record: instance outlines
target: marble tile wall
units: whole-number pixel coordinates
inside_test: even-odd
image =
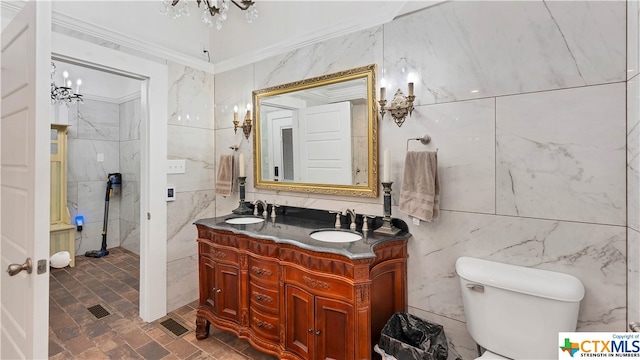
[[[214,216],[215,203],[214,186],[215,175],[214,168],[214,126],[212,102],[213,96],[213,76],[202,71],[171,62],[168,65],[169,74],[168,133],[168,159],[182,159],[186,161],[186,173],[167,175],[168,185],[174,185],[176,190],[176,200],[167,203],[167,311],[171,311],[198,298],[197,253],[197,232],[193,222],[198,219]]]
[[[141,99],[137,98],[126,102],[119,105],[120,127],[119,140],[120,138],[120,171],[122,175],[122,187],[120,197],[120,230],[121,246],[139,255],[140,253],[140,170],[141,172],[140,159],[141,141],[140,135],[141,113]]]
[[[67,203],[72,220],[78,215],[84,216],[85,224],[81,232],[76,231],[76,254],[81,255],[87,251],[101,249],[107,173],[119,172],[120,152],[119,138],[120,134],[120,119],[119,108],[118,104],[86,99],[83,103],[70,107],[68,116],[70,125],[68,140],[68,173],[67,178],[68,186]],[[107,247],[120,246],[120,196],[113,196],[109,202],[109,211],[107,231]],[[98,153],[105,157],[103,162],[98,162]]]
[[[393,215],[406,220],[414,237],[409,241],[409,312],[444,325],[453,348],[465,358],[474,358],[477,348],[467,332],[454,262],[459,256],[470,256],[574,274],[585,284],[586,294],[580,308],[579,331],[625,331],[627,316],[638,316],[638,201],[638,168],[637,99],[628,101],[636,108],[627,111],[627,96],[638,96],[637,4],[627,6],[626,2],[444,2],[397,19],[385,25],[315,44],[215,76],[216,155],[229,152],[229,145],[239,145],[248,165],[252,163],[252,143],[232,131],[232,105],[246,101],[252,90],[376,62],[387,89],[405,88],[409,79],[416,83],[416,109],[400,129],[386,116],[379,124],[379,148],[392,151]],[[414,141],[412,150],[438,150],[442,216],[437,222],[415,224],[397,209],[407,138],[429,133],[433,143],[426,147]],[[361,213],[382,214],[382,199],[353,198],[255,190],[252,181],[252,169],[248,167],[247,199],[259,198],[280,204],[337,210],[348,206]],[[216,212],[221,216],[237,206],[238,196],[216,197]],[[634,43],[627,52],[627,15],[630,19],[629,38]],[[632,60],[634,71],[626,71],[627,58]],[[627,274],[630,292],[627,306]]]

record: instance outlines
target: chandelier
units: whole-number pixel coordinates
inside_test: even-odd
[[[244,11],[248,10],[245,14],[245,19],[250,23],[258,17],[258,13],[255,4],[253,0],[196,0],[199,9],[202,2],[204,5],[204,10],[201,18],[203,23],[210,27],[213,27],[213,17],[217,14],[219,14],[215,21],[217,30],[222,29],[222,24],[227,18],[227,14],[229,7],[229,3],[233,3],[235,6]],[[172,16],[173,19],[186,15],[190,15],[186,1],[180,2],[180,0],[163,0],[160,12],[163,14]],[[215,6],[221,3],[220,7]]]
[[[54,63],[55,62],[51,62],[51,104],[60,104],[64,103],[68,106],[70,103],[77,102],[83,102],[82,96],[79,92],[80,86],[82,83],[82,79],[77,79],[76,84],[76,91],[74,94],[72,87],[72,82],[69,78],[69,75],[67,71],[63,71],[63,86],[59,87],[55,83],[54,77],[56,72],[56,67]]]

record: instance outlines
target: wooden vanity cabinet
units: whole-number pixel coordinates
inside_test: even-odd
[[[377,343],[382,327],[395,311],[407,311],[407,293],[406,274],[407,244],[406,237],[382,243],[374,249],[376,258],[354,260],[341,255],[307,250],[296,246],[239,235],[198,224],[200,302],[196,322],[196,337],[200,340],[207,338],[210,324],[248,340],[256,348],[284,359],[315,359],[360,360],[373,358],[373,346]]]

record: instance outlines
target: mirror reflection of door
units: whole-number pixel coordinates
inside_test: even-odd
[[[293,139],[292,132],[294,112],[290,110],[275,111],[268,114],[268,133],[273,135],[271,141],[269,141],[268,154],[268,158],[273,160],[269,162],[269,166],[265,169],[267,178],[277,181],[293,181],[294,172],[293,155]]]
[[[298,120],[299,132],[300,167],[296,174],[298,182],[315,183],[328,183],[344,185],[350,185],[353,181],[352,177],[351,134],[351,105],[349,101],[338,103],[314,106],[298,110],[299,115]]]

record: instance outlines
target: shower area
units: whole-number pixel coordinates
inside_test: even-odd
[[[69,125],[67,132],[67,146],[66,201],[72,226],[76,224],[76,217],[81,216],[84,221],[81,231],[74,230],[76,257],[83,256],[88,251],[100,249],[102,240],[107,173],[122,173],[122,186],[114,191],[109,202],[107,233],[107,248],[122,247],[140,256],[140,155],[141,143],[140,130],[141,114],[140,81],[122,76],[54,60],[57,70],[53,80],[58,84],[71,80],[73,90],[83,95],[83,102],[52,105],[51,123]],[[76,87],[77,79],[81,79],[82,86]]]

